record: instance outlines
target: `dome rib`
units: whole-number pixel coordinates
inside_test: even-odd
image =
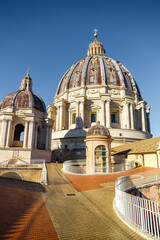
[[[66,84],[67,84],[67,89],[69,89],[69,87],[72,75],[75,69],[79,63],[80,61],[76,63],[71,70],[70,75],[68,76]]]
[[[61,85],[62,85],[62,81],[70,70],[71,69],[68,69],[63,76],[60,81],[58,85],[56,95],[57,93],[57,95],[61,93],[59,93],[60,89]],[[66,84],[65,87],[66,89]]]
[[[99,57],[100,62],[100,66],[101,74],[102,84],[105,84],[106,83],[106,79],[105,72],[104,63],[102,57]]]
[[[82,69],[81,82],[82,84],[84,81],[84,85],[86,85],[86,81],[87,71],[88,65],[91,59],[91,56],[87,56],[86,59],[85,63],[84,64]]]

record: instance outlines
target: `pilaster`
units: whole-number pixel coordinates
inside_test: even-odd
[[[7,132],[6,145],[7,148],[11,147],[10,146],[10,142],[11,128],[12,120],[8,120],[8,124],[6,125],[8,125]]]
[[[29,122],[27,121],[26,120],[25,125],[24,138],[23,147],[26,148],[28,147],[28,142],[29,128]]]
[[[130,104],[130,113],[131,125],[131,129],[134,129],[134,119],[133,108],[133,104]]]
[[[142,124],[142,131],[144,131],[145,133],[146,129],[146,115],[144,103],[142,103],[141,110]]]
[[[100,124],[104,126],[106,126],[105,113],[105,100],[102,100],[101,103],[101,111]]]
[[[111,127],[111,117],[110,104],[110,100],[107,100],[106,103],[106,127],[109,128]]]

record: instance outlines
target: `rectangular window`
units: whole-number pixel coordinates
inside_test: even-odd
[[[75,124],[76,122],[76,113],[73,113],[72,116],[72,124]]]
[[[94,122],[98,121],[97,120],[97,116],[96,112],[91,112],[91,123]]]
[[[116,114],[111,114],[111,123],[116,123]]]

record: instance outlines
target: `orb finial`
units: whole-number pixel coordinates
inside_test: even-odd
[[[29,71],[30,72],[28,67],[27,74],[28,75],[29,75]]]
[[[97,32],[99,31],[95,28],[94,30],[95,34],[94,32],[94,37],[97,37],[98,36]]]

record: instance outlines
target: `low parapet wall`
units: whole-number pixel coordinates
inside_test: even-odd
[[[34,182],[38,183],[47,184],[47,172],[45,164],[34,164],[20,165],[12,164],[14,165],[8,164],[9,165],[5,164],[7,165],[1,165],[0,168],[0,175],[1,177],[5,177],[9,178],[22,180]]]

